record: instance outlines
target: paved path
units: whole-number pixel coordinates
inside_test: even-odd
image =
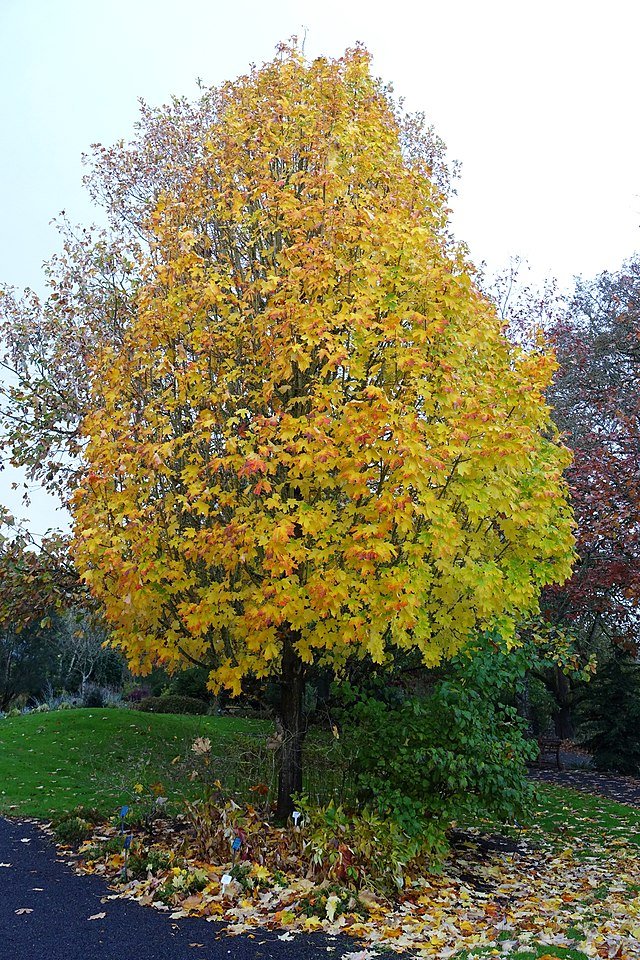
[[[619,776],[583,768],[579,769],[568,769],[560,770],[544,767],[531,769],[530,774],[533,779],[558,785],[605,797],[627,805],[640,808],[640,780],[635,778]]]
[[[5,960],[272,960],[314,960],[340,957],[353,948],[348,941],[313,935],[299,936],[288,942],[279,940],[277,934],[256,930],[254,936],[223,937],[217,925],[197,918],[172,922],[167,915],[126,900],[100,901],[109,891],[98,877],[76,875],[34,824],[12,822],[0,818],[0,959]],[[105,919],[92,920],[88,918],[104,911]]]

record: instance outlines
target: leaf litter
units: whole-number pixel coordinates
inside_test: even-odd
[[[210,864],[189,856],[183,832],[166,824],[155,832],[146,854],[149,862],[145,875],[125,878],[123,852],[101,854],[100,845],[114,839],[118,830],[101,827],[98,835],[83,843],[73,867],[79,872],[103,875],[113,892],[102,901],[125,898],[171,913],[172,920],[196,915],[218,925],[221,934],[247,934],[259,927],[276,932],[284,942],[304,933],[320,931],[330,936],[345,935],[359,942],[362,949],[343,954],[344,960],[371,960],[380,949],[407,952],[416,957],[446,960],[464,952],[464,957],[513,956],[536,945],[549,946],[552,959],[571,947],[591,958],[638,960],[640,953],[640,849],[624,834],[583,844],[572,840],[561,846],[532,832],[522,831],[517,844],[490,844],[478,831],[460,831],[440,873],[410,877],[393,898],[371,889],[338,891],[334,884],[313,882],[302,855],[277,869],[239,858],[231,883],[222,884],[231,863]],[[156,866],[161,854],[165,866]]]

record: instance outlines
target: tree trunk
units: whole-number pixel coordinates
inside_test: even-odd
[[[556,699],[559,709],[555,719],[555,727],[556,735],[560,740],[573,739],[574,733],[572,718],[572,712],[573,692],[569,678],[558,668],[555,668],[554,673]]]
[[[282,744],[280,750],[280,764],[278,784],[278,793],[276,817],[281,822],[286,821],[293,811],[292,795],[302,791],[302,746],[304,737],[303,714],[304,674],[304,664],[295,649],[294,644],[298,635],[286,625],[282,630],[282,660],[279,717],[281,725]]]
[[[533,736],[533,727],[531,714],[530,697],[530,675],[528,670],[524,676],[520,687],[516,689],[515,699],[518,716],[525,720],[527,725],[527,732],[529,736]]]
[[[572,740],[574,736],[574,731],[571,707],[569,704],[561,704],[555,719],[555,724],[556,736],[562,740]]]

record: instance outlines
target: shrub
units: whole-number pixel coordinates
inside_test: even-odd
[[[526,739],[526,725],[509,701],[525,667],[520,652],[508,653],[488,638],[482,638],[452,661],[447,674],[426,697],[408,697],[400,703],[390,704],[370,696],[355,700],[350,709],[350,725],[345,731],[358,800],[384,816],[393,818],[408,837],[419,838],[432,832],[434,838],[452,821],[488,816],[508,820],[522,816],[531,801],[533,789],[527,778],[527,761],[535,756],[536,746]]]
[[[129,855],[127,867],[128,876],[132,879],[142,879],[150,874],[157,873],[166,869],[171,865],[171,857],[168,853],[139,846],[132,848]]]
[[[119,853],[123,850],[123,836],[119,834],[106,840],[102,840],[85,850],[83,854],[83,859],[87,862],[94,862],[105,858],[112,854]]]
[[[82,706],[86,708],[103,708],[105,704],[102,690],[98,687],[89,687],[85,692],[82,701]]]
[[[205,798],[186,803],[186,818],[193,831],[193,851],[199,859],[215,864],[223,864],[231,859],[231,844],[239,834],[243,840],[243,856],[249,859],[260,856],[267,826],[252,805],[241,806],[230,799],[225,799],[220,791],[212,792]]]
[[[56,839],[59,843],[70,845],[76,845],[89,838],[93,832],[93,824],[79,816],[72,816],[58,823],[54,828],[54,832]]]
[[[184,696],[202,700],[209,704],[212,703],[212,695],[207,686],[209,671],[205,668],[194,666],[193,667],[183,670],[173,676],[170,683],[171,695]]]
[[[196,715],[205,715],[208,711],[207,703],[201,700],[192,697],[173,695],[169,695],[154,697],[148,697],[137,704],[136,708],[144,712],[183,714]]]
[[[135,687],[126,694],[124,698],[127,701],[133,704],[139,703],[147,698],[151,697],[152,693],[150,687]]]
[[[202,868],[181,868],[175,867],[171,876],[158,891],[157,898],[167,903],[172,903],[175,898],[178,903],[186,894],[191,894],[203,890],[210,881],[209,875]]]
[[[420,861],[424,869],[441,858],[447,848],[444,832],[437,822],[423,823],[420,835],[409,836],[394,817],[383,816],[365,808],[355,814],[331,803],[324,807],[311,806],[302,798],[298,798],[298,806],[304,816],[302,829],[303,851],[316,878],[335,882],[357,888],[372,888],[392,893],[403,887],[406,869]]]

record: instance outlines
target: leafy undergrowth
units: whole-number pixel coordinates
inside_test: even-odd
[[[104,899],[128,897],[168,913],[174,918],[201,915],[233,935],[260,926],[279,930],[282,940],[319,929],[330,935],[346,934],[360,941],[361,947],[351,952],[351,957],[368,960],[386,949],[409,952],[410,957],[470,960],[497,956],[517,960],[605,958],[637,960],[640,935],[640,851],[630,832],[639,824],[640,812],[605,802],[602,817],[595,816],[600,800],[556,789],[542,791],[537,825],[520,831],[516,839],[489,835],[478,830],[454,832],[452,849],[439,875],[407,876],[404,888],[391,897],[369,888],[351,889],[333,877],[320,882],[310,866],[304,827],[277,829],[264,824],[259,847],[252,846],[250,860],[242,847],[234,864],[230,858],[211,864],[190,856],[190,835],[184,820],[157,824],[154,836],[135,830],[127,856],[127,877],[124,873],[123,838],[116,825],[98,827],[92,837],[80,846],[79,871],[104,875],[114,891]],[[557,819],[563,812],[565,827]]]
[[[263,729],[264,724],[242,718],[151,714],[124,709],[94,709],[84,708],[7,718],[0,721],[0,813],[48,819],[54,814],[82,804],[108,811],[126,800],[129,786],[142,776],[140,768],[145,767],[144,780],[162,779],[171,767],[171,762],[195,737],[205,735],[215,743],[224,742],[243,732]]]

